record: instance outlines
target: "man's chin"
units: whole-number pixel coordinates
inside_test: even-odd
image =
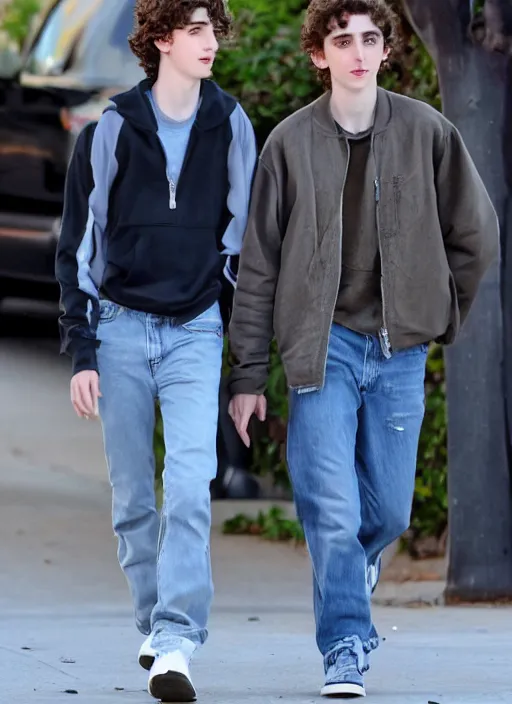
[[[201,70],[197,71],[193,76],[194,79],[198,80],[202,80],[210,78],[212,75],[212,66],[206,66]]]
[[[353,78],[338,80],[334,79],[332,84],[337,83],[340,88],[345,91],[351,93],[358,94],[366,90],[373,85],[374,81],[372,76],[368,75],[363,79],[351,79]]]

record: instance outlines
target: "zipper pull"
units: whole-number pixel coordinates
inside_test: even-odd
[[[375,190],[375,199],[377,203],[380,201],[380,182],[379,178],[377,178],[374,180]]]
[[[390,359],[392,355],[392,351],[390,343],[388,330],[382,326],[379,332],[379,337],[381,349],[383,354],[386,359]]]
[[[176,209],[176,187],[175,183],[171,180],[169,182],[169,208],[172,210]]]

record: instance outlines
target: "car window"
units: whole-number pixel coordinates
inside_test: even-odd
[[[73,68],[80,75],[80,79],[85,85],[118,86],[129,86],[138,82],[144,75],[138,65],[138,61],[131,51],[128,44],[128,38],[133,29],[135,0],[117,0],[114,4],[107,0],[87,25],[77,50],[76,62]]]
[[[135,0],[126,0],[123,5],[122,9],[119,13],[114,24],[113,30],[111,34],[111,45],[116,48],[120,48],[126,51],[128,36],[132,33],[134,25],[134,12]]]
[[[53,76],[62,74],[67,68],[73,50],[87,23],[102,4],[102,0],[60,0],[49,13],[38,34],[25,62],[25,71],[30,74],[41,76]]]

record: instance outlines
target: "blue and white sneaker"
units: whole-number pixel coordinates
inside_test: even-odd
[[[339,648],[334,655],[330,656],[327,661],[325,686],[321,689],[321,696],[345,698],[366,697],[366,692],[364,686],[363,676],[358,664],[358,658],[350,646]]]

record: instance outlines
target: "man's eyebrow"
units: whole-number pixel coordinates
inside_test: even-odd
[[[196,22],[192,22],[187,25],[188,28],[191,28],[201,26],[208,26],[212,23],[205,21],[198,21]]]
[[[380,37],[381,33],[376,30],[370,30],[362,33],[364,38],[373,37]],[[332,36],[332,40],[336,40],[340,38],[350,38],[355,35],[345,32],[340,32],[340,33]]]

